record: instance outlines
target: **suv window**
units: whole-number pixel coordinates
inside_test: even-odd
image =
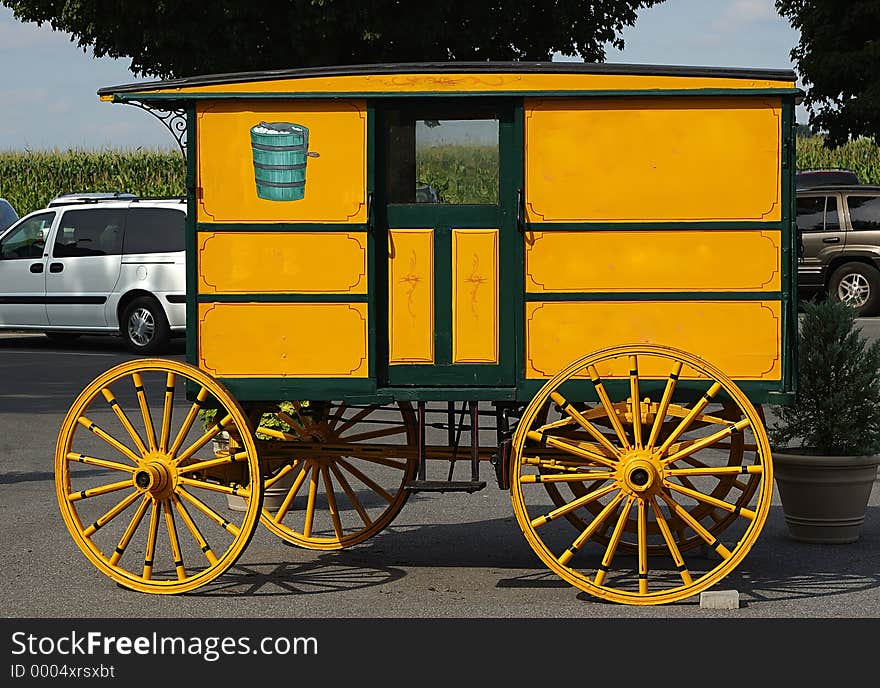
[[[848,196],[847,200],[850,216],[851,226],[853,230],[867,230],[880,229],[880,196]]]
[[[837,196],[814,196],[812,197],[798,197],[796,203],[796,220],[798,229],[804,232],[819,231],[831,231],[840,229],[837,211]]]
[[[104,208],[100,209],[74,210],[65,212],[61,219],[61,223],[57,232],[53,252],[54,257],[71,257],[117,255],[121,253],[122,234],[125,218],[125,208]]]
[[[33,216],[11,231],[0,243],[0,258],[6,259],[29,258],[42,258],[46,239],[49,233],[55,215],[54,211]]]
[[[178,210],[162,208],[132,207],[128,212],[122,254],[166,253],[185,250],[185,213]]]

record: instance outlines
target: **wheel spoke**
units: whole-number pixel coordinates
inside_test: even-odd
[[[660,430],[667,413],[683,365],[680,361],[676,361],[667,379],[667,382],[652,426],[647,445],[647,450],[652,451],[658,438]]]
[[[628,451],[632,448],[627,437],[614,405],[610,400],[604,386],[604,384],[594,365],[589,365],[588,371],[591,381],[595,388],[601,402],[624,451]]]
[[[558,561],[561,565],[565,566],[581,548],[586,541],[598,530],[611,514],[612,514],[624,497],[622,493],[618,493],[600,512],[589,525],[575,540],[569,548],[563,552]]]
[[[372,525],[372,521],[352,488],[345,477],[335,464],[331,464],[330,469],[334,476],[342,487],[350,502],[367,528]]]
[[[174,463],[178,464],[188,459],[210,442],[222,431],[228,426],[233,424],[234,420],[231,415],[226,415],[221,420],[210,427],[194,442],[190,445],[179,455],[174,458]]]
[[[641,450],[642,444],[641,406],[640,397],[639,382],[638,359],[636,355],[629,355],[630,369],[630,408],[632,417],[633,439],[636,448]]]
[[[303,536],[307,538],[311,536],[314,520],[315,508],[315,503],[317,491],[319,475],[319,467],[316,465],[312,467],[310,474],[310,480],[304,524]]]
[[[390,504],[394,501],[394,497],[390,494],[374,481],[346,461],[339,459],[338,462],[339,466],[345,469],[360,480],[361,482],[369,487],[386,501]]]
[[[158,533],[160,504],[157,500],[153,500],[146,547],[144,565],[142,576],[145,580],[151,580],[154,559]]]
[[[651,506],[655,516],[656,521],[675,564],[684,584],[687,585],[693,583],[691,575],[685,564],[684,560],[672,534],[671,530],[656,501],[652,496],[651,501]]]
[[[217,558],[211,548],[181,501],[176,496],[172,496],[171,501],[174,507],[176,507],[181,517],[191,534],[196,543],[204,554],[210,565],[217,564]]]
[[[101,439],[137,465],[140,464],[141,458],[128,447],[118,441],[85,416],[80,416],[76,421],[81,425]]]
[[[301,462],[297,459],[292,461],[292,462],[281,467],[276,474],[264,480],[264,489],[272,487],[288,474],[297,468]]]
[[[615,477],[615,472],[611,471],[596,471],[592,472],[585,472],[565,474],[558,475],[554,474],[546,475],[542,474],[534,475],[524,475],[520,476],[520,483],[525,484],[564,482],[568,483],[611,479]]]
[[[274,520],[279,523],[283,520],[313,465],[312,461],[306,461],[303,465],[301,470],[288,491],[287,495],[274,516]]]
[[[740,432],[751,424],[747,418],[729,425],[725,428],[708,436],[699,439],[691,443],[686,447],[663,459],[662,464],[668,465],[693,454],[703,449],[713,445],[720,440],[725,439],[730,436],[735,432]]]
[[[105,387],[101,391],[105,400],[109,404],[122,425],[131,438],[138,450],[143,455],[147,454],[147,449],[139,435],[131,423],[127,416],[110,390]]]
[[[240,529],[188,491],[182,488],[178,488],[178,494],[185,499],[202,513],[236,538],[240,534]]]
[[[528,439],[565,452],[574,456],[577,456],[608,467],[617,468],[618,462],[604,456],[584,447],[585,444],[590,447],[596,447],[586,443],[581,443],[573,444],[552,436],[546,436],[534,431],[530,431],[526,434]]]
[[[236,486],[232,487],[225,485],[180,476],[178,480],[180,484],[196,488],[228,495],[239,496],[247,498],[249,495],[249,489]]]
[[[170,501],[165,499],[162,503],[172,556],[177,575],[178,580],[185,580],[187,576],[179,544],[178,536]]]
[[[346,402],[341,402],[334,414],[327,419],[328,426],[331,431],[333,431],[337,423],[343,416],[348,407]]]
[[[150,410],[146,398],[145,390],[141,373],[135,372],[132,375],[132,381],[137,396],[140,409],[145,428],[148,444],[149,451],[157,451],[157,445],[155,431]]]
[[[591,465],[584,461],[565,461],[553,459],[546,459],[538,457],[523,457],[523,465],[534,465],[548,470],[573,473],[583,473],[583,469]]]
[[[658,450],[658,454],[662,455],[666,453],[671,445],[687,430],[696,418],[715,396],[721,388],[721,384],[715,380],[708,390],[695,405],[694,407],[685,417],[666,439]]]
[[[379,407],[376,405],[369,405],[355,414],[349,419],[344,422],[336,431],[336,435],[341,438],[343,433],[360,421],[364,419],[376,410]]]
[[[728,549],[696,520],[691,516],[689,512],[668,495],[660,491],[659,495],[669,506],[680,520],[690,527],[695,532],[724,559],[729,558],[732,554]]]
[[[136,470],[137,466],[130,466],[111,461],[89,456],[84,454],[72,452],[68,452],[66,456],[68,461],[76,461],[85,464],[123,472],[132,473]]]
[[[343,531],[339,515],[333,486],[329,471],[325,465],[321,469],[321,473],[325,487],[328,504],[328,508],[336,537],[341,540],[343,537]]]
[[[108,511],[100,517],[91,525],[83,530],[83,536],[89,538],[99,529],[103,527],[117,516],[127,509],[142,493],[135,491],[124,498]]]
[[[357,456],[348,458],[355,458],[359,461],[364,461],[381,465],[400,470],[405,470],[407,467],[407,462],[375,456],[363,455],[359,455]]]
[[[619,456],[620,452],[601,431],[582,414],[573,407],[562,395],[557,392],[552,392],[551,397],[556,404],[565,413],[576,423],[585,430],[592,436],[608,451],[614,456]],[[539,430],[542,434],[546,426],[542,426]]]
[[[69,502],[73,502],[126,489],[132,489],[135,487],[130,479],[83,490],[70,493],[67,498]]]
[[[140,524],[152,500],[150,496],[145,494],[132,519],[124,532],[113,553],[110,559],[111,565],[116,565],[122,557],[136,530]]]
[[[176,374],[168,371],[166,379],[166,386],[164,399],[163,416],[160,438],[159,451],[163,453],[167,452],[169,439],[171,430],[171,423],[172,409],[175,391]]]
[[[202,406],[209,396],[208,390],[203,387],[199,391],[195,399],[181,425],[169,450],[169,456],[175,457],[190,430]]]
[[[636,499],[634,496],[629,496],[626,500],[615,526],[614,530],[609,541],[600,566],[597,571],[594,579],[595,585],[602,585],[607,573],[610,568],[612,561],[620,542],[632,506]]]
[[[599,488],[576,499],[563,506],[536,518],[531,521],[532,527],[537,528],[558,518],[592,501],[596,500],[618,488],[614,484]]]
[[[647,526],[646,503],[644,499],[637,499],[637,512],[638,564],[639,592],[644,595],[648,593],[648,582],[647,578],[648,568],[647,533]]]
[[[667,488],[697,500],[719,508],[730,513],[734,513],[749,520],[754,520],[758,514],[754,511],[715,498],[693,489],[689,489],[685,487],[679,486],[669,481],[665,481],[664,484]]]
[[[408,429],[404,426],[399,426],[351,435],[345,438],[346,442],[351,443],[401,434],[405,434]]]
[[[248,453],[244,451],[212,459],[208,459],[180,467],[178,471],[180,475],[183,475],[206,470],[210,468],[231,463],[244,462],[248,461]]]
[[[666,476],[687,476],[710,475],[715,476],[720,475],[763,474],[764,470],[762,465],[758,464],[752,465],[720,466],[706,466],[704,463],[702,466],[693,468],[667,469]]]

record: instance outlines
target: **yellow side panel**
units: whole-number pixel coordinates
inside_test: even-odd
[[[730,231],[665,231],[527,232],[525,242],[526,290],[535,293],[554,292],[779,291],[781,287],[780,264],[781,248],[779,231],[742,230]]]
[[[654,98],[526,99],[526,220],[535,222],[768,221],[781,219],[780,156],[781,100],[777,98],[712,98],[658,97]]]
[[[229,293],[336,293],[367,294],[367,278],[366,232],[199,232],[198,237],[199,294]]]
[[[217,377],[305,377],[314,378],[337,377],[364,378],[368,376],[367,303],[199,303],[199,367]]]
[[[394,229],[389,231],[389,364],[434,363],[434,272],[433,229]]]
[[[597,301],[593,302],[526,302],[526,378],[548,378],[573,361],[601,348],[630,343],[649,343],[676,347],[701,357],[736,379],[780,380],[781,376],[781,308],[779,302],[729,301]],[[667,376],[670,370],[645,370],[644,376]],[[627,371],[622,370],[614,374],[626,375]]]
[[[360,223],[366,222],[366,106],[364,101],[325,100],[247,101],[236,100],[197,103],[197,175],[198,222],[292,223],[299,222]],[[250,130],[264,122],[294,125],[308,129],[308,155],[304,161],[304,197],[293,200],[268,200],[258,196],[256,164],[280,162],[274,157],[260,158],[252,143]]]
[[[574,90],[697,89],[729,88],[740,89],[794,88],[794,81],[786,81],[709,77],[640,75],[586,74],[437,73],[397,73],[267,80],[155,90],[159,93],[317,93],[412,92],[417,91],[440,92],[495,92],[539,90],[554,91]]]
[[[453,329],[453,363],[498,363],[498,229],[452,229]]]

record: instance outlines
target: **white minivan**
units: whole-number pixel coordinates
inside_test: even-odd
[[[186,200],[134,198],[123,199],[57,199],[46,208],[24,216],[0,235],[0,329],[41,331],[56,342],[68,342],[85,333],[120,334],[130,350],[139,353],[154,353],[166,349],[172,335],[186,332],[185,224]]]

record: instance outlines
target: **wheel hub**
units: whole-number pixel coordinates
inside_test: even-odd
[[[648,493],[655,491],[661,483],[661,474],[662,468],[657,456],[642,450],[635,450],[624,456],[618,471],[619,480],[630,494],[638,496],[643,496]]]
[[[152,456],[134,472],[133,477],[134,484],[138,489],[149,493],[158,500],[163,500],[169,498],[174,489],[177,476],[177,471],[164,456]]]

